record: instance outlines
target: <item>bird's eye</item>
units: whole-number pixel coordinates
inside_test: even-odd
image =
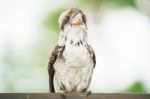
[[[66,18],[66,19],[68,22],[70,18],[69,17],[68,15]]]

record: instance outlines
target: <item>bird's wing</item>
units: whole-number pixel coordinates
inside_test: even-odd
[[[48,67],[49,81],[49,88],[50,92],[55,92],[54,85],[54,84],[53,80],[55,71],[53,66],[57,58],[63,53],[65,46],[62,46],[56,45],[51,54],[50,59],[49,57]]]
[[[90,55],[91,59],[92,59],[94,64],[93,67],[95,67],[96,63],[96,58],[95,53],[93,49],[90,45],[87,44],[87,49]]]

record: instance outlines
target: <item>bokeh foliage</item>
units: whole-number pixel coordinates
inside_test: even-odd
[[[142,81],[135,81],[134,83],[127,88],[124,92],[147,92],[145,87]]]
[[[58,8],[58,9],[53,11],[50,13],[49,14],[44,21],[43,24],[47,29],[51,29],[55,32],[58,32],[59,27],[58,20],[58,19],[60,15],[65,9],[66,8]]]
[[[109,4],[112,4],[119,7],[123,7],[130,6],[135,7],[135,0],[80,0],[84,7],[85,6],[91,7],[89,6],[93,5],[97,6],[95,5],[99,6],[97,5],[101,6],[103,4],[107,4],[105,5]]]

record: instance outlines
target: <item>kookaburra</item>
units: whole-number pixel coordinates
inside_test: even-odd
[[[50,92],[62,93],[69,92],[87,92],[88,89],[91,82],[93,72],[96,62],[95,54],[93,48],[88,44],[87,37],[87,30],[86,17],[84,13],[79,9],[75,8],[71,8],[60,15],[59,20],[60,29],[59,40],[57,44],[53,50],[49,59],[48,67],[49,79],[49,86]]]

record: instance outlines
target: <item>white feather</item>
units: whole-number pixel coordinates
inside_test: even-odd
[[[63,44],[62,43],[61,41],[60,43],[61,39],[65,45],[65,49],[63,53],[63,55],[64,59],[58,58],[60,59],[57,59],[54,65],[55,70],[54,83],[55,91],[57,92],[61,92],[63,91],[59,88],[62,86],[62,82],[65,85],[66,89],[67,92],[71,92],[73,91],[77,92],[81,92],[83,89],[88,88],[91,80],[91,78],[93,71],[93,61],[90,57],[90,55],[86,47],[87,39],[87,33],[86,28],[84,28],[81,26],[74,26],[66,28],[65,27],[64,33],[67,38],[67,39],[64,43],[63,38],[60,38],[60,39],[59,43]],[[79,45],[75,45],[81,40],[84,43]],[[71,44],[70,42],[72,39],[73,43]]]

